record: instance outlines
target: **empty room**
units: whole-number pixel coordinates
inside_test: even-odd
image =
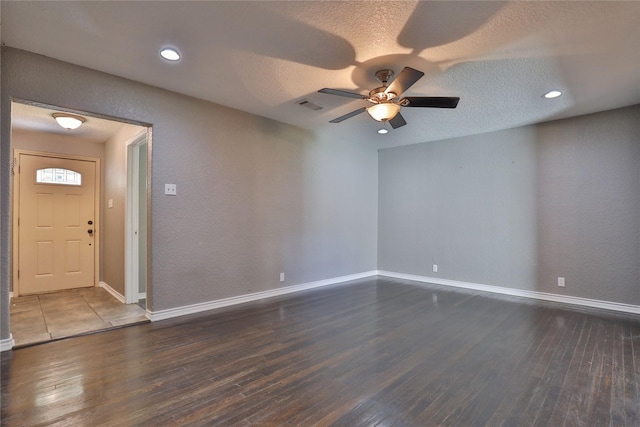
[[[0,339],[1,423],[6,426],[83,425],[127,426],[208,425],[311,426],[640,426],[640,1],[5,1],[0,2]]]

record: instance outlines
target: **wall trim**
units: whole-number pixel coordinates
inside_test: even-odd
[[[278,296],[315,288],[332,285],[377,275],[377,270],[365,272],[305,283],[248,294],[200,303],[163,310],[153,311],[147,310],[146,317],[152,321],[157,321],[187,315],[215,309]]]
[[[548,293],[510,288],[460,281],[416,275],[378,270],[378,275],[388,277],[447,286],[515,296],[560,303],[575,305],[592,308],[609,310],[633,314],[640,314],[640,306],[614,302],[590,299],[578,297]]]
[[[14,292],[10,291],[12,292],[9,292],[9,300],[11,300],[14,296]]]
[[[103,288],[122,303],[124,304],[125,302],[125,297],[108,285],[106,282],[100,281],[99,283],[99,287]]]
[[[9,338],[1,340],[0,341],[0,352],[11,350],[15,344],[12,334],[10,334]]]

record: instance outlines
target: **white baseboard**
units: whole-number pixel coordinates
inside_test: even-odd
[[[361,273],[349,275],[291,286],[264,291],[233,297],[169,309],[156,311],[147,311],[146,317],[152,321],[157,321],[190,314],[244,303],[306,290],[345,282],[377,275],[377,271],[370,271]]]
[[[602,309],[634,314],[640,314],[640,306],[621,303],[598,300],[548,293],[495,286],[445,279],[385,271],[377,271],[378,275],[383,276],[414,281],[454,287],[481,291],[528,298],[593,308]]]
[[[122,303],[124,304],[125,302],[125,297],[111,287],[106,283],[101,281],[98,286],[103,288]]]
[[[10,337],[6,339],[0,340],[0,352],[11,350],[15,344],[12,334],[10,334]]]

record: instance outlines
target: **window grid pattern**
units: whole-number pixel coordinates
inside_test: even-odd
[[[46,168],[37,170],[36,177],[36,182],[44,184],[59,184],[66,185],[81,186],[82,182],[82,175],[79,173],[71,170],[58,168]]]

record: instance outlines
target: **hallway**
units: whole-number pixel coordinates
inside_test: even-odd
[[[11,331],[15,342],[15,346],[21,346],[50,341],[62,338],[133,324],[148,322],[145,316],[145,310],[135,304],[123,304],[116,299],[103,288],[92,287],[35,295],[20,296],[11,299],[10,306]]]

